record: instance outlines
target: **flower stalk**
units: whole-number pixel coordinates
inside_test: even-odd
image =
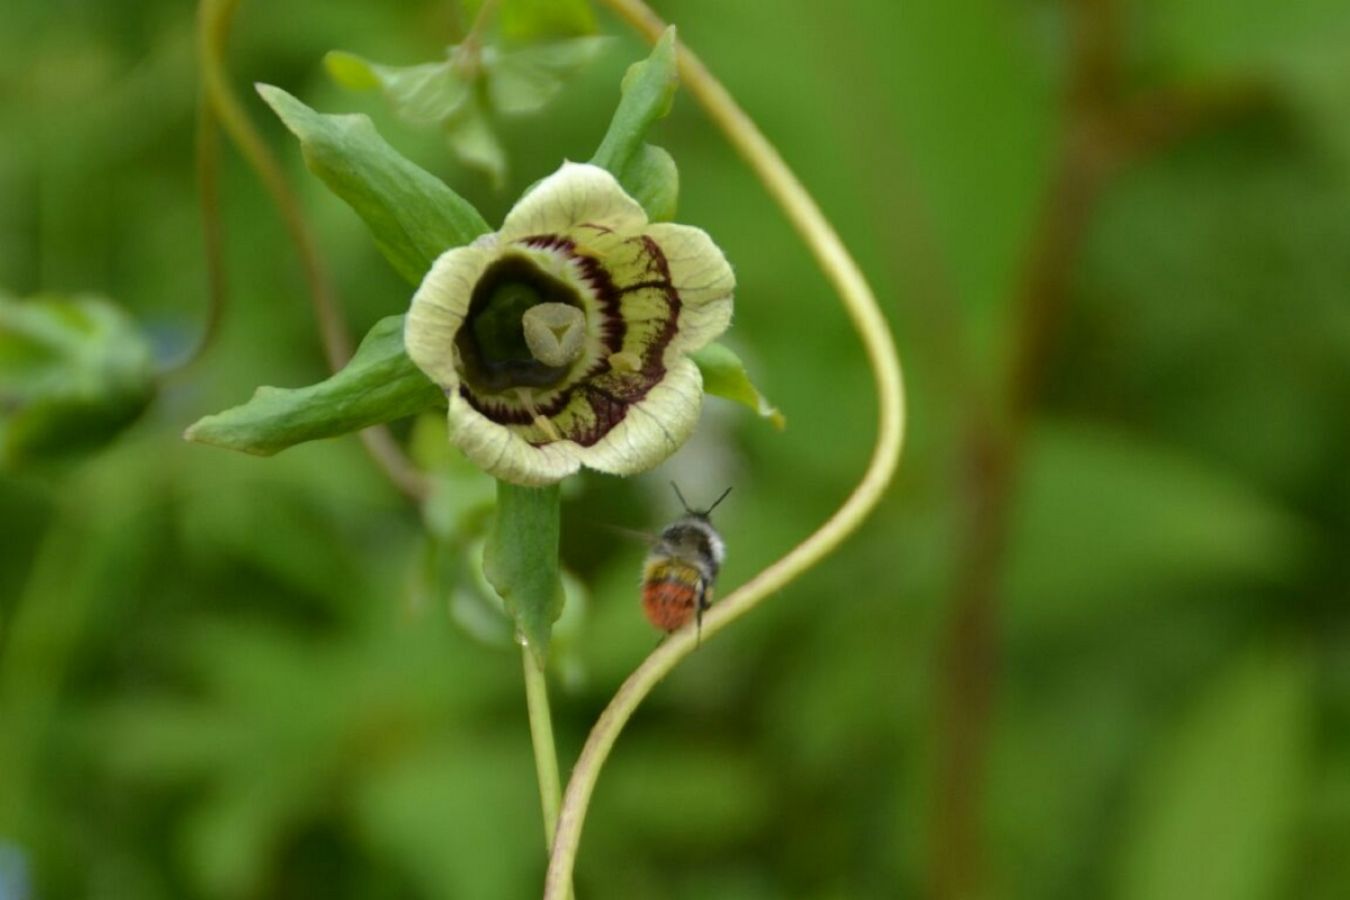
[[[680,45],[677,58],[681,79],[774,198],[833,286],[860,336],[876,386],[878,431],[871,459],[860,482],[844,503],[816,532],[712,608],[703,620],[702,639],[709,639],[831,553],[863,520],[879,502],[898,465],[904,426],[903,388],[900,364],[887,323],[865,278],[827,219],[778,153],[721,84],[692,52]],[[622,685],[591,731],[564,793],[546,881],[545,900],[563,900],[567,896],[586,813],[600,771],[625,723],[654,686],[696,647],[694,632],[686,630],[673,635],[644,660]],[[609,7],[653,43],[667,27],[642,0],[605,0]]]
[[[522,643],[522,654],[528,714],[539,787],[546,845],[551,846],[554,839],[561,798],[561,785],[544,666],[528,646]]]

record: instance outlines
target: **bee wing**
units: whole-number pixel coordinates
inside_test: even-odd
[[[658,536],[648,532],[628,528],[609,524],[602,524],[601,527],[616,534],[629,539],[640,542],[648,546],[654,546],[658,540]]]

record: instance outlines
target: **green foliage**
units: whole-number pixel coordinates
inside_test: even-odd
[[[702,373],[704,392],[731,400],[754,411],[757,415],[768,420],[776,429],[781,430],[786,426],[786,417],[763,396],[750,379],[743,362],[731,349],[719,343],[713,343],[690,355]]]
[[[646,135],[653,125],[670,112],[678,85],[675,57],[676,29],[672,26],[666,30],[647,59],[631,65],[621,85],[621,99],[607,131],[590,162],[613,173],[628,193],[640,202],[653,221],[670,220],[675,214],[678,191],[678,173],[671,157],[662,149],[645,143]]]
[[[305,388],[291,389],[260,387],[247,403],[201,419],[185,431],[185,439],[264,456],[271,455],[298,443],[340,435],[420,413],[445,402],[440,390],[408,358],[403,346],[403,316],[390,316],[375,324],[346,366],[325,381]]]
[[[321,115],[281,89],[259,84],[259,92],[300,141],[307,166],[317,175],[364,220],[382,252],[399,273],[411,283],[417,284],[433,262],[445,249],[466,244],[491,229],[475,209],[439,180],[404,158],[381,138],[366,115]]]
[[[1240,660],[1203,698],[1200,706],[1180,722],[1170,740],[1143,774],[1140,806],[1123,863],[1121,900],[1270,900],[1287,895],[1282,887],[1290,864],[1299,815],[1298,797],[1306,778],[1307,741],[1312,731],[1307,665],[1286,653],[1269,659]]]
[[[1306,536],[1286,512],[1242,483],[1167,450],[1111,430],[1042,422],[1031,446],[1024,484],[1025,495],[1013,530],[1014,552],[1008,575],[1008,593],[1019,634],[1046,636],[1119,623],[1204,585],[1221,587],[1254,582],[1279,583],[1295,570],[1306,551]]]
[[[1350,654],[1344,586],[1350,582],[1350,315],[1350,170],[1339,6],[1152,0],[1124,16],[1124,65],[1133,93],[1251,83],[1257,102],[1114,174],[1082,237],[1012,500],[980,811],[989,893],[1005,898],[1150,900],[1179,895],[1341,900],[1350,894]],[[0,883],[22,866],[35,896],[192,900],[519,898],[538,895],[543,846],[512,620],[473,574],[490,523],[496,485],[448,448],[439,409],[395,428],[433,487],[419,517],[350,441],[312,441],[263,461],[179,441],[192,417],[245,399],[258,383],[307,385],[315,370],[313,322],[271,204],[222,144],[231,303],[218,344],[115,440],[72,466],[0,476]],[[997,371],[1009,298],[1029,257],[1059,120],[1073,19],[1057,7],[981,1],[763,5],[688,0],[667,9],[829,213],[884,303],[904,354],[912,417],[902,474],[882,507],[830,562],[703,647],[663,682],[625,732],[601,778],[579,858],[577,895],[585,900],[922,897],[930,876],[935,729],[956,555],[970,521],[969,368]],[[661,472],[633,480],[579,476],[563,509],[560,560],[588,589],[586,616],[572,591],[549,641],[555,720],[564,772],[614,688],[659,640],[639,611],[643,543],[615,538],[606,525],[653,531],[679,512],[666,480],[704,498],[736,484],[716,518],[729,546],[723,593],[796,544],[846,496],[867,455],[873,402],[854,337],[800,243],[694,104],[677,103],[659,134],[682,168],[681,218],[706,227],[737,263],[736,336],[793,427],[779,435],[726,404],[707,402],[698,434]],[[0,35],[0,209],[0,280],[20,296],[98,288],[166,347],[195,332],[205,278],[193,181],[193,9],[171,0],[81,7],[16,0]],[[292,16],[259,4],[231,41],[242,72],[284,81],[317,107],[344,101],[312,69],[328,47],[350,46],[381,60],[424,60],[452,32],[448,5],[335,1]],[[595,150],[626,60],[604,54],[535,119],[500,123],[517,175],[502,195],[454,181],[494,224],[532,179]],[[409,287],[457,230],[420,249],[398,237],[399,207],[381,212],[403,262],[393,275],[356,216],[309,201],[319,249],[353,321],[373,322],[406,309]],[[454,166],[440,137],[391,126],[385,135],[430,172]],[[437,183],[411,179],[401,205],[440,217]]]
[[[501,598],[531,651],[542,661],[547,656],[552,626],[562,612],[565,597],[558,562],[560,527],[560,487],[529,488],[498,481],[497,510],[483,558],[483,572]]]
[[[116,436],[140,416],[155,394],[150,344],[126,312],[105,299],[88,296],[70,298],[43,296],[21,301],[0,295],[0,469],[94,450]]]
[[[383,66],[342,50],[328,53],[324,62],[333,80],[352,90],[380,89],[396,115],[413,126],[439,128],[459,161],[486,172],[497,187],[503,186],[508,172],[508,157],[491,122],[494,116],[523,116],[537,113],[557,96],[567,80],[595,58],[605,42],[599,37],[580,37],[534,43],[512,48],[468,42],[449,49],[446,60],[409,66]],[[521,11],[510,20],[513,32],[531,32],[526,23],[534,20],[533,11]]]

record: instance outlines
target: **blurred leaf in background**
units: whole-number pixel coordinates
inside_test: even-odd
[[[597,56],[606,41],[596,36],[565,37],[549,36],[549,30],[586,31],[591,24],[583,6],[561,2],[552,12],[544,3],[506,3],[501,30],[510,43],[484,43],[484,36],[477,34],[445,51],[445,60],[406,66],[383,65],[346,51],[330,51],[324,60],[329,75],[340,85],[352,91],[379,89],[395,115],[411,126],[440,129],[455,157],[465,165],[483,171],[497,188],[505,187],[510,158],[492,122],[498,117],[523,117],[537,113],[558,95],[568,80]]]
[[[0,296],[0,467],[7,468],[96,449],[134,421],[144,410],[156,392],[150,343],[124,311],[103,298],[85,296],[73,298],[39,297],[21,301]]]

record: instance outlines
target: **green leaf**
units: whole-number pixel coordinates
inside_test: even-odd
[[[479,100],[475,99],[453,122],[446,125],[446,137],[449,148],[464,165],[477,169],[486,175],[495,189],[501,189],[506,184],[509,168],[509,159]]]
[[[669,221],[674,219],[678,204],[679,177],[676,163],[669,153],[662,148],[651,144],[643,144],[638,153],[631,157],[618,177],[625,189],[644,209],[652,221]]]
[[[1286,895],[1284,877],[1295,847],[1292,840],[1299,817],[1302,780],[1307,767],[1311,714],[1308,672],[1297,656],[1287,654],[1246,660],[1226,675],[1201,705],[1180,727],[1151,770],[1147,770],[1135,830],[1127,844],[1121,900],[1265,900]]]
[[[536,44],[518,49],[504,50],[490,46],[483,49],[483,65],[487,72],[487,86],[491,110],[504,115],[524,115],[539,111],[560,92],[566,80],[595,58],[608,40],[601,37],[582,37]]]
[[[152,355],[148,341],[128,315],[106,299],[89,296],[70,298],[47,296],[22,301],[0,296],[0,468],[93,448],[109,440],[133,422],[149,404],[155,391]]]
[[[415,414],[443,403],[442,392],[411,362],[403,348],[403,316],[393,316],[377,321],[346,366],[323,382],[296,390],[262,386],[247,403],[204,418],[190,427],[183,436],[188,440],[266,456],[302,442],[336,436]]]
[[[669,156],[645,143],[646,134],[654,123],[669,113],[678,84],[675,56],[676,31],[672,25],[666,30],[647,59],[631,66],[623,79],[620,102],[609,127],[591,162],[610,171],[630,194],[641,201],[653,219],[668,218],[673,213],[678,186],[677,172]]]
[[[713,343],[689,355],[699,368],[703,378],[704,392],[734,401],[754,411],[760,416],[769,420],[776,429],[782,430],[786,424],[786,419],[778,409],[769,403],[751,381],[740,358],[725,345]]]
[[[373,65],[362,57],[345,51],[330,51],[325,56],[323,61],[325,68],[333,80],[341,86],[350,90],[362,91],[380,88],[381,83]]]
[[[344,51],[333,51],[325,55],[324,63],[331,77],[342,86],[352,90],[380,89],[396,115],[412,126],[438,125],[461,112],[472,95],[471,85],[457,74],[450,60],[401,67],[381,65]]]
[[[466,244],[491,230],[478,211],[439,180],[397,153],[376,131],[369,118],[363,115],[327,115],[318,113],[281,89],[259,84],[258,91],[300,141],[307,166],[360,215],[370,229],[380,249],[403,277],[417,284],[433,262],[445,249]]]
[[[587,0],[506,0],[499,11],[499,25],[503,37],[515,41],[531,41],[546,37],[585,35],[594,33],[597,27],[594,14]]]
[[[565,597],[559,571],[560,489],[557,484],[542,488],[521,487],[499,480],[497,513],[484,554],[484,574],[502,599],[525,640],[541,662],[546,657],[553,624],[561,613]]]

